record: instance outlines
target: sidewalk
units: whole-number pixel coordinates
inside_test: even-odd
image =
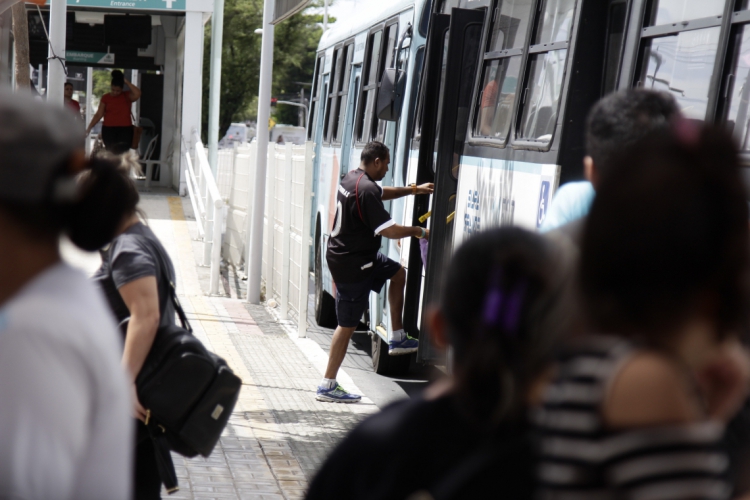
[[[223,436],[209,459],[174,456],[181,491],[163,498],[186,499],[294,499],[302,497],[309,481],[332,447],[362,418],[379,409],[365,396],[361,404],[349,405],[322,403],[315,400],[314,390],[322,376],[328,354],[312,339],[298,339],[294,325],[278,323],[263,306],[250,305],[237,298],[207,297],[208,269],[196,266],[203,246],[192,239],[198,234],[188,200],[167,193],[142,193],[140,207],[147,213],[149,225],[163,243],[175,265],[178,295],[197,336],[211,350],[225,359],[243,382],[240,398]],[[98,266],[98,257],[79,253],[69,258],[91,271]],[[360,390],[347,374],[343,371],[338,379],[352,391]]]

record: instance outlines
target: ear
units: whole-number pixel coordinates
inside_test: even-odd
[[[443,314],[438,308],[432,308],[427,312],[427,316],[426,318],[430,333],[431,341],[435,347],[441,350],[447,349],[449,347],[449,343],[447,337],[445,316]]]
[[[584,174],[586,179],[593,185],[594,189],[596,189],[599,182],[599,178],[598,171],[592,157],[590,156],[585,156],[583,160],[584,168]]]

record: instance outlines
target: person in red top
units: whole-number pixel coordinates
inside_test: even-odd
[[[120,70],[112,71],[111,89],[110,93],[104,95],[101,100],[98,109],[86,131],[87,136],[91,130],[103,117],[104,121],[101,135],[106,149],[114,154],[121,154],[127,152],[132,146],[134,129],[131,117],[131,104],[141,98],[141,91],[136,86],[126,79]],[[127,83],[129,91],[124,91],[124,87]]]
[[[64,86],[64,95],[65,105],[75,112],[80,119],[80,105],[78,101],[72,99],[74,90],[73,84],[67,81]]]

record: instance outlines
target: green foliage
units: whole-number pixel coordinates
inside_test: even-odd
[[[100,100],[103,95],[110,92],[111,76],[111,71],[108,69],[101,69],[95,68],[93,71],[93,96],[92,103],[95,111],[98,106]]]
[[[222,58],[222,82],[219,118],[220,138],[233,121],[251,120],[257,118],[257,101],[259,82],[260,54],[262,36],[253,32],[262,26],[263,0],[225,0]],[[307,10],[275,26],[274,72],[272,92],[274,96],[283,95],[294,100],[302,87],[307,88],[305,97],[309,98],[309,91],[315,60],[315,53],[322,31],[320,25],[323,15],[313,14]],[[208,119],[211,28],[209,23],[206,28],[204,52],[202,134],[205,140],[207,136]],[[274,119],[279,123],[297,124],[297,107],[281,105],[272,110]],[[322,7],[322,0],[316,0],[311,7]]]

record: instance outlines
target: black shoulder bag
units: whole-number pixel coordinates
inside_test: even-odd
[[[177,491],[177,480],[169,450],[187,457],[193,457],[199,454],[207,458],[217,443],[238,399],[242,382],[232,371],[223,359],[207,350],[203,344],[192,334],[192,329],[176,295],[176,290],[168,275],[166,259],[162,256],[161,249],[146,237],[139,238],[150,246],[159,259],[162,270],[162,279],[169,288],[169,296],[179,317],[181,326],[175,325],[162,326],[158,329],[152,346],[135,382],[140,403],[147,411],[147,427],[155,446],[160,475],[165,486],[169,492]],[[120,325],[126,330],[128,319]]]

